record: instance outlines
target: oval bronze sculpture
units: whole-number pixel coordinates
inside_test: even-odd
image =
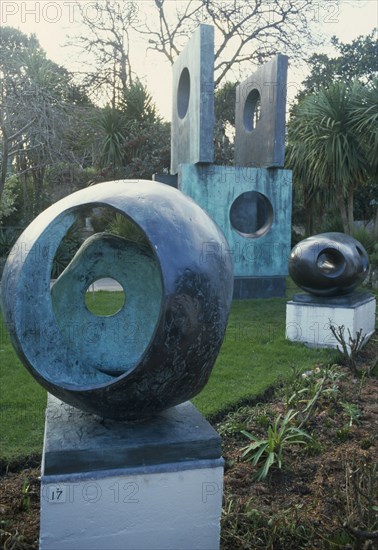
[[[21,236],[8,257],[2,280],[3,313],[15,348],[25,366],[44,388],[67,403],[83,410],[114,419],[140,419],[176,405],[195,396],[207,382],[224,337],[232,297],[233,279],[230,255],[224,253],[228,245],[219,228],[196,203],[176,189],[155,182],[126,180],[100,184],[72,194],[49,208],[34,220]],[[75,220],[75,214],[81,207],[113,207],[133,223],[144,233],[148,247],[136,244],[114,235],[97,234],[85,241],[50,293],[50,277],[53,259],[60,242]],[[114,278],[125,289],[126,299],[124,306],[112,316],[95,316],[87,310],[84,302],[86,289],[95,281],[104,277]]]
[[[295,283],[305,291],[318,296],[336,296],[350,293],[364,280],[368,272],[369,262],[367,252],[359,241],[348,235],[336,232],[329,232],[310,237],[301,241],[292,249],[289,259],[289,273]]]

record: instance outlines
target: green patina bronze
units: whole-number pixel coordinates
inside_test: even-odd
[[[53,309],[60,329],[72,351],[80,356],[87,366],[112,376],[119,376],[135,366],[151,340],[159,315],[162,294],[161,279],[158,265],[155,258],[149,250],[121,237],[109,234],[98,233],[86,240],[69,265],[56,282],[52,289]],[[90,312],[85,305],[85,295],[88,287],[96,281],[106,277],[111,277],[120,283],[126,295],[125,305],[112,316],[97,316]]]

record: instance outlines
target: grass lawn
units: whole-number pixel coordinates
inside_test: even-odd
[[[292,372],[292,366],[306,370],[316,363],[335,362],[337,355],[334,351],[326,350],[308,349],[300,344],[293,344],[285,339],[286,299],[261,299],[259,300],[237,301],[233,302],[225,339],[208,384],[200,394],[194,398],[193,402],[202,413],[210,417],[244,399],[257,396],[262,393],[280,377],[284,377]]]
[[[337,354],[333,351],[308,349],[301,345],[291,343],[285,340],[285,313],[286,299],[268,299],[263,300],[237,301],[233,302],[225,340],[208,384],[204,390],[192,401],[205,416],[212,416],[244,399],[259,395],[276,381],[278,377],[284,377],[291,372],[291,366],[306,369],[317,363],[335,362]],[[46,393],[21,364],[14,352],[2,319],[0,319],[0,400],[1,422],[0,459],[7,460],[24,457],[42,450]],[[122,305],[122,293],[99,292],[87,298],[96,301],[95,309],[98,314],[108,309],[110,301],[114,306],[113,311]]]

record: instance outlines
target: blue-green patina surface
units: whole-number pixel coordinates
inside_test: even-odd
[[[213,162],[214,158],[214,53],[214,27],[202,23],[193,34],[189,42],[178,57],[173,66],[172,82],[173,90],[171,136],[171,174],[177,174],[180,163]]]
[[[228,246],[221,231],[200,207],[178,190],[158,183],[140,180],[124,180],[104,183],[79,191],[57,202],[34,220],[21,236],[11,251],[4,270],[2,282],[2,309],[13,344],[21,360],[34,377],[51,393],[69,404],[89,412],[116,419],[136,419],[146,417],[187,400],[197,394],[207,382],[224,337],[232,296],[233,279],[231,258],[220,252]],[[83,208],[105,207],[114,209],[136,225],[145,237],[145,244],[129,242],[122,238],[101,234],[87,240],[50,292],[51,269],[56,252],[62,240]],[[119,281],[126,293],[126,302],[119,312],[110,317],[94,316],[86,309],[84,295],[89,285],[101,277],[111,277]],[[203,253],[203,243],[212,243],[219,251],[205,259]]]
[[[156,259],[149,250],[119,236],[99,233],[86,240],[71,262],[53,286],[52,291],[53,308],[59,326],[71,350],[82,358],[87,367],[94,368],[103,373],[118,376],[126,372],[136,365],[151,339],[158,319],[161,305],[162,291],[160,272]],[[120,283],[126,294],[125,304],[116,314],[109,316],[97,316],[90,312],[85,305],[85,294],[89,286],[97,280],[106,277],[111,277]]]
[[[292,182],[291,171],[282,169],[272,169],[207,165],[192,165],[186,164],[180,166],[179,177],[179,189],[194,199],[212,218],[222,228],[230,248],[222,253],[232,255],[234,270],[234,276],[239,277],[263,277],[286,276],[288,272],[288,264],[287,260],[291,249],[291,222]],[[264,234],[252,238],[241,235],[231,224],[230,211],[235,200],[243,194],[254,191],[267,198],[272,208],[272,217],[270,226]],[[210,256],[214,251],[211,244],[204,244],[204,254]]]

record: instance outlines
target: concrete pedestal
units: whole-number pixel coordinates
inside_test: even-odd
[[[189,401],[168,410],[149,420],[133,423],[109,421],[80,411],[49,395],[46,420],[41,487],[41,511],[40,550],[70,549],[81,550],[111,549],[134,550],[178,550],[201,549],[219,549],[223,475],[220,437]]]
[[[331,323],[334,327],[345,326],[345,339],[348,344],[348,328],[354,339],[358,331],[362,329],[362,333],[368,340],[375,330],[375,319],[376,301],[373,295],[367,292],[355,292],[350,295],[339,297],[319,297],[301,294],[295,295],[292,300],[287,303],[286,314],[286,337],[293,342],[302,342],[310,346],[322,348],[338,348],[339,346],[329,327]]]

